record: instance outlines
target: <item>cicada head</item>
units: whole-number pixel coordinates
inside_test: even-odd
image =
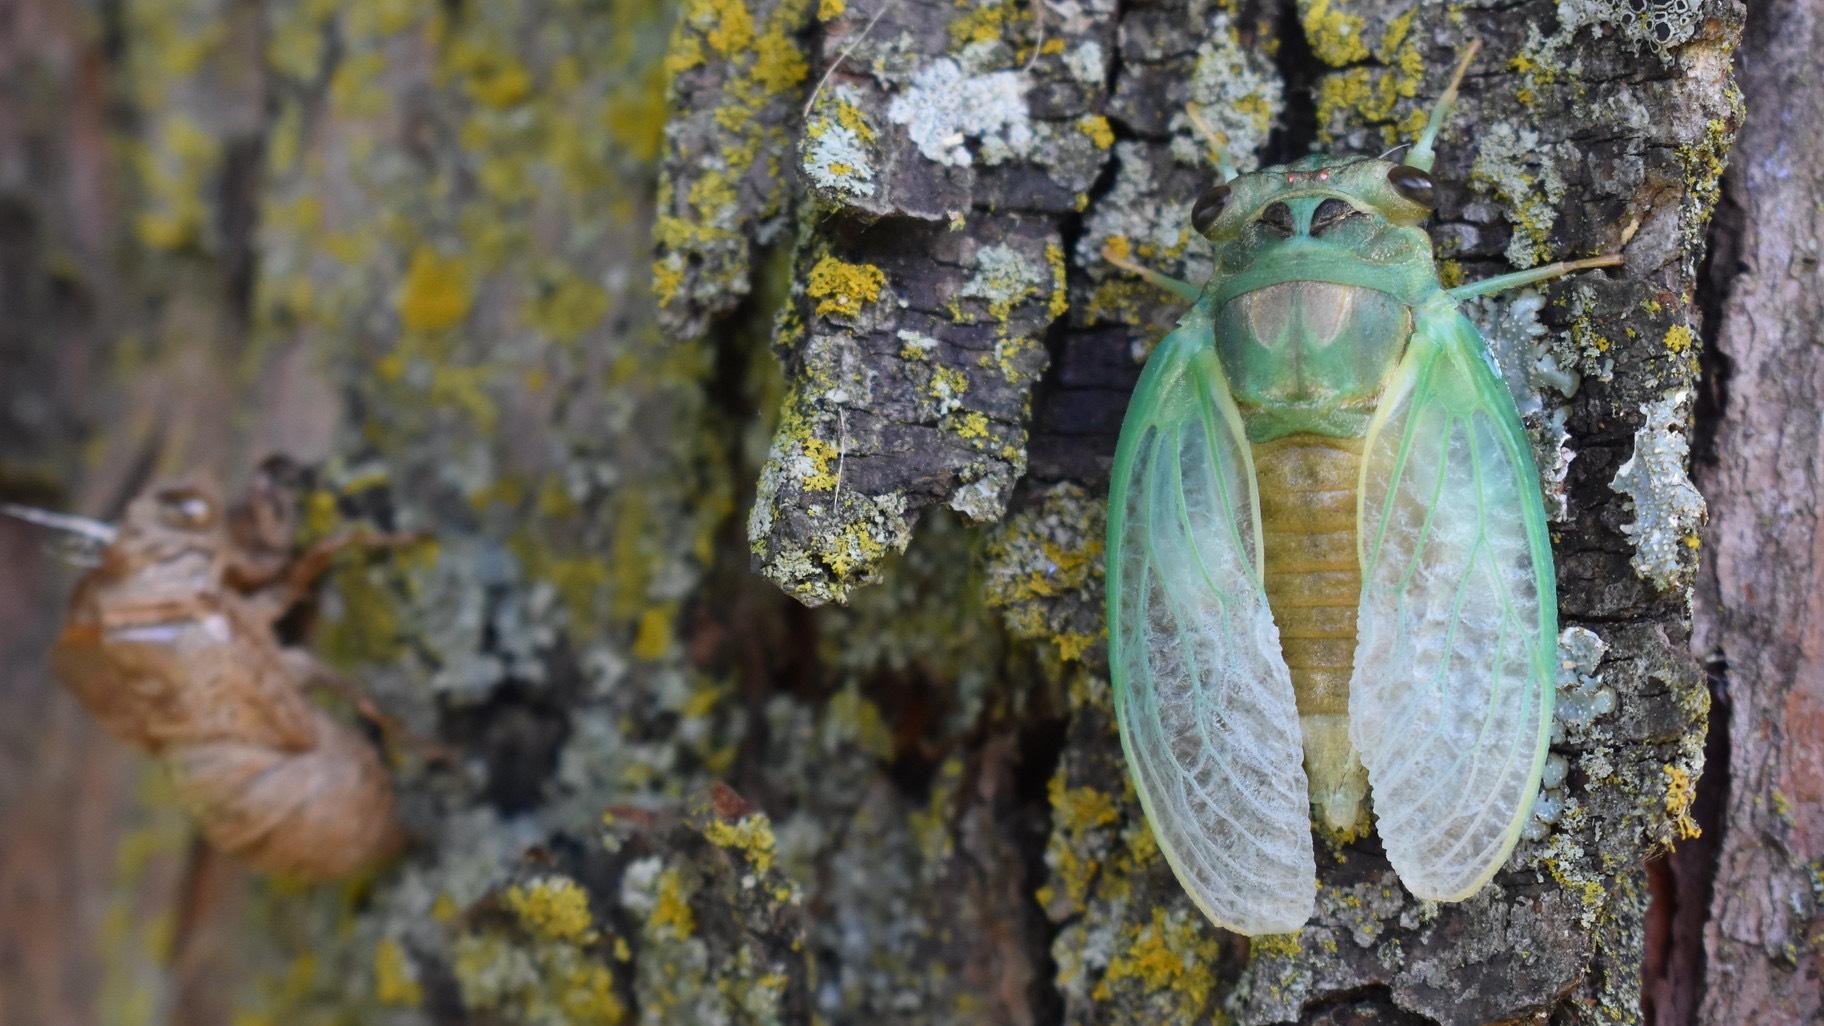
[[[1378,158],[1315,156],[1241,175],[1206,192],[1193,208],[1193,224],[1215,247],[1217,279],[1234,279],[1240,292],[1292,281],[1312,281],[1375,288],[1406,299],[1435,279],[1431,243],[1422,226],[1432,212],[1434,190],[1428,171]]]
[[[1212,243],[1216,260],[1212,298],[1218,307],[1236,295],[1291,282],[1313,282],[1382,292],[1409,304],[1438,286],[1431,242],[1422,227],[1436,205],[1432,176],[1433,146],[1479,45],[1473,41],[1466,49],[1449,84],[1433,108],[1422,133],[1401,163],[1379,157],[1314,155],[1246,174],[1235,174],[1224,162],[1224,181],[1211,187],[1195,203],[1190,216],[1195,229]]]
[[[119,522],[117,539],[106,549],[95,575],[108,583],[135,591],[137,597],[150,597],[151,591],[190,595],[219,581],[226,561],[229,541],[220,489],[213,481],[199,479],[151,488],[132,501]]]

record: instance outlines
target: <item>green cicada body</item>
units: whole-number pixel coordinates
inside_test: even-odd
[[[1430,143],[1449,103],[1449,91],[1407,161],[1319,156],[1229,179],[1199,199],[1192,220],[1215,248],[1215,273],[1202,289],[1147,275],[1196,302],[1151,356],[1126,413],[1111,479],[1107,579],[1111,671],[1124,752],[1146,814],[1172,869],[1212,922],[1248,935],[1293,931],[1314,912],[1313,814],[1341,833],[1364,827],[1368,798],[1390,862],[1417,897],[1459,901],[1478,891],[1509,857],[1537,794],[1552,721],[1557,637],[1553,563],[1536,467],[1514,403],[1457,301],[1614,259],[1555,265],[1451,290],[1440,284],[1423,223],[1431,212]]]

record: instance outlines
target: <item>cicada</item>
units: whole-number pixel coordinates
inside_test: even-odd
[[[274,627],[299,604],[339,549],[407,544],[414,536],[338,536],[293,557],[294,512],[273,463],[263,470],[246,502],[229,508],[209,480],[161,485],[133,500],[118,526],[0,504],[0,512],[82,535],[100,549],[96,563],[80,580],[50,657],[54,673],[110,733],[155,755],[170,773],[175,792],[212,844],[261,870],[309,880],[338,877],[370,868],[394,856],[404,842],[390,773],[367,736],[309,700],[311,690],[340,693],[391,736],[398,728],[351,683],[302,648],[282,644]]]
[[[1476,893],[1508,859],[1537,794],[1552,719],[1557,637],[1553,560],[1536,466],[1515,405],[1475,328],[1458,307],[1462,300],[1620,261],[1613,255],[1555,264],[1448,289],[1441,284],[1424,224],[1433,209],[1433,145],[1476,48],[1471,45],[1405,160],[1317,155],[1242,175],[1223,162],[1223,180],[1196,200],[1190,220],[1214,248],[1214,273],[1202,289],[1110,258],[1194,304],[1151,355],[1126,413],[1113,468],[1108,513],[1107,616],[1115,704],[1127,764],[1163,854],[1190,895],[1215,924],[1250,936],[1295,930],[1315,911],[1313,815],[1343,837],[1365,832],[1367,799],[1391,865],[1417,897],[1454,902]]]

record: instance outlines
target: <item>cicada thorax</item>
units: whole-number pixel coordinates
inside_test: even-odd
[[[1333,829],[1348,832],[1363,822],[1360,810],[1368,789],[1367,775],[1349,740],[1349,699],[1362,580],[1357,537],[1358,494],[1363,446],[1373,408],[1412,333],[1413,314],[1406,304],[1384,291],[1328,282],[1291,280],[1235,296],[1217,312],[1216,347],[1253,448],[1262,522],[1265,589],[1294,688],[1303,734],[1311,797],[1320,817]]]

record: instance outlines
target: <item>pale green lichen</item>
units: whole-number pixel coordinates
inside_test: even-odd
[[[925,158],[944,165],[971,166],[976,158],[966,142],[975,140],[986,163],[993,165],[1030,152],[1035,140],[1025,96],[1028,79],[1018,72],[1000,71],[984,74],[967,74],[955,60],[945,57],[930,62],[913,75],[907,87],[893,98],[886,111],[889,119],[903,128]]]
[[[1552,259],[1549,242],[1557,217],[1557,211],[1569,188],[1558,168],[1559,147],[1547,143],[1536,130],[1500,121],[1482,127],[1477,139],[1477,154],[1471,170],[1471,183],[1493,194],[1502,204],[1507,217],[1515,230],[1505,256],[1514,267],[1528,268]]]
[[[1189,102],[1196,105],[1200,116],[1219,137],[1214,143],[1194,128],[1187,111],[1174,112],[1168,125],[1173,131],[1171,151],[1174,158],[1183,163],[1214,169],[1216,164],[1212,146],[1220,145],[1224,156],[1236,166],[1247,170],[1256,164],[1254,154],[1262,147],[1284,107],[1284,86],[1263,46],[1243,45],[1235,23],[1227,11],[1213,11],[1207,32],[1198,46],[1188,84]]]
[[[990,317],[1004,326],[1014,307],[1033,296],[1050,292],[1053,282],[1051,270],[1047,265],[1037,265],[1018,250],[1006,244],[995,244],[984,247],[976,253],[975,262],[976,270],[959,291],[959,297],[980,299],[986,303]]]
[[[801,166],[813,185],[838,196],[865,197],[874,195],[877,157],[874,146],[877,131],[864,109],[865,100],[858,90],[848,84],[839,84],[821,93],[801,136]]]
[[[1662,591],[1673,592],[1687,587],[1696,570],[1699,529],[1706,515],[1705,501],[1688,477],[1689,444],[1685,431],[1689,418],[1690,391],[1681,389],[1640,407],[1646,420],[1636,432],[1633,456],[1618,469],[1610,488],[1629,498],[1635,519],[1621,528],[1636,549],[1630,561],[1636,573]]]
[[[1528,290],[1510,296],[1482,297],[1464,305],[1464,312],[1477,326],[1500,371],[1531,438],[1548,518],[1561,523],[1569,516],[1567,477],[1574,455],[1569,445],[1569,401],[1582,385],[1579,372],[1560,366],[1555,341],[1537,317],[1545,304],[1539,293]]]

